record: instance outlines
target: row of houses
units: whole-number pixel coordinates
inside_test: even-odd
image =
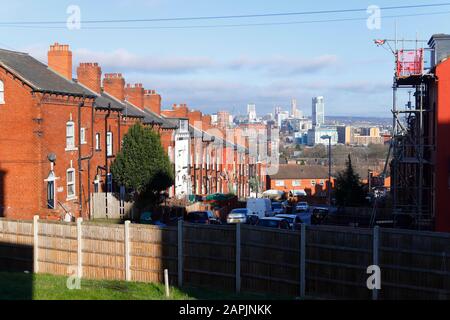
[[[154,90],[146,90],[142,84],[127,84],[121,73],[103,73],[100,65],[94,62],[82,63],[77,67],[77,77],[73,78],[73,57],[69,46],[56,43],[48,50],[48,64],[43,63],[25,53],[0,49],[0,216],[15,219],[28,219],[37,214],[45,219],[57,219],[64,213],[89,218],[92,193],[101,192],[116,192],[110,167],[121,148],[122,140],[130,127],[137,123],[150,127],[160,134],[162,144],[174,166],[175,184],[168,192],[171,197],[184,198],[193,194],[228,193],[232,192],[241,197],[248,197],[250,193],[250,177],[256,177],[261,185],[265,185],[264,169],[257,157],[249,151],[250,140],[235,132],[229,134],[211,125],[211,117],[189,109],[186,104],[175,105],[169,110],[161,110],[161,96]]]

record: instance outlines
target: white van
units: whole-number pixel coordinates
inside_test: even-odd
[[[249,220],[255,220],[255,218],[261,219],[259,218],[269,217],[273,215],[272,208],[272,204],[270,199],[248,199],[247,202],[247,207]]]

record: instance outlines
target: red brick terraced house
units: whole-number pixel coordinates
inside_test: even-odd
[[[322,197],[326,197],[327,195],[328,168],[323,166],[308,166],[293,164],[281,164],[276,174],[267,176],[267,189],[282,191],[288,193],[292,191],[305,191],[308,196]],[[334,181],[332,177],[332,181],[334,185]]]
[[[222,131],[214,130],[211,125],[211,117],[196,111],[190,111],[186,105],[177,105],[171,110],[161,110],[161,96],[153,90],[145,90],[141,84],[127,85],[121,73],[106,73],[102,80],[102,71],[98,63],[90,62],[82,63],[76,68],[77,79],[72,78],[72,54],[68,45],[55,44],[51,46],[48,55],[48,66],[25,53],[5,50],[0,50],[0,125],[2,129],[0,133],[0,217],[15,219],[30,219],[37,214],[43,219],[59,219],[69,212],[74,217],[90,218],[90,205],[92,194],[98,192],[115,192],[110,167],[121,148],[122,141],[129,128],[137,122],[150,127],[161,135],[161,143],[174,165],[176,182],[169,192],[170,197],[184,198],[191,194],[208,194],[218,192],[234,192],[240,197],[248,197],[250,193],[249,178],[253,175],[258,175],[258,165],[246,147],[245,141],[227,141]],[[200,129],[194,126],[202,124]]]
[[[87,178],[87,172],[79,170],[81,158],[88,155],[91,149],[90,139],[86,139],[86,143],[80,143],[83,139],[75,128],[80,125],[88,131],[92,129],[92,116],[95,96],[88,90],[71,80],[71,53],[68,46],[54,44],[49,50],[49,66],[62,66],[52,69],[25,53],[0,50],[0,81],[2,89],[2,98],[0,104],[0,180],[0,216],[18,219],[29,219],[36,214],[45,217],[59,215],[61,210],[77,212],[82,204],[80,197],[87,192],[87,188],[81,189],[79,181]]]

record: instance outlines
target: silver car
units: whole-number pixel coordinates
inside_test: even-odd
[[[248,210],[245,208],[239,208],[231,211],[227,218],[227,223],[230,224],[247,223],[248,219]]]

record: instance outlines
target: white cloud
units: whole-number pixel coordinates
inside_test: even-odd
[[[317,73],[323,70],[328,70],[332,67],[336,67],[339,63],[338,57],[334,55],[323,55],[311,58],[299,57],[292,57],[279,55],[274,57],[260,58],[255,59],[247,57],[242,57],[235,60],[230,63],[230,67],[234,69],[240,69],[261,70],[273,75],[279,74],[283,75],[308,74]]]
[[[76,60],[80,62],[97,62],[106,70],[125,72],[134,72],[145,73],[149,72],[164,73],[178,73],[197,72],[203,70],[212,68],[216,66],[216,62],[207,57],[200,57],[178,56],[166,57],[147,55],[140,55],[132,53],[124,49],[120,49],[110,52],[103,52],[93,51],[86,49],[77,49],[74,53]]]

